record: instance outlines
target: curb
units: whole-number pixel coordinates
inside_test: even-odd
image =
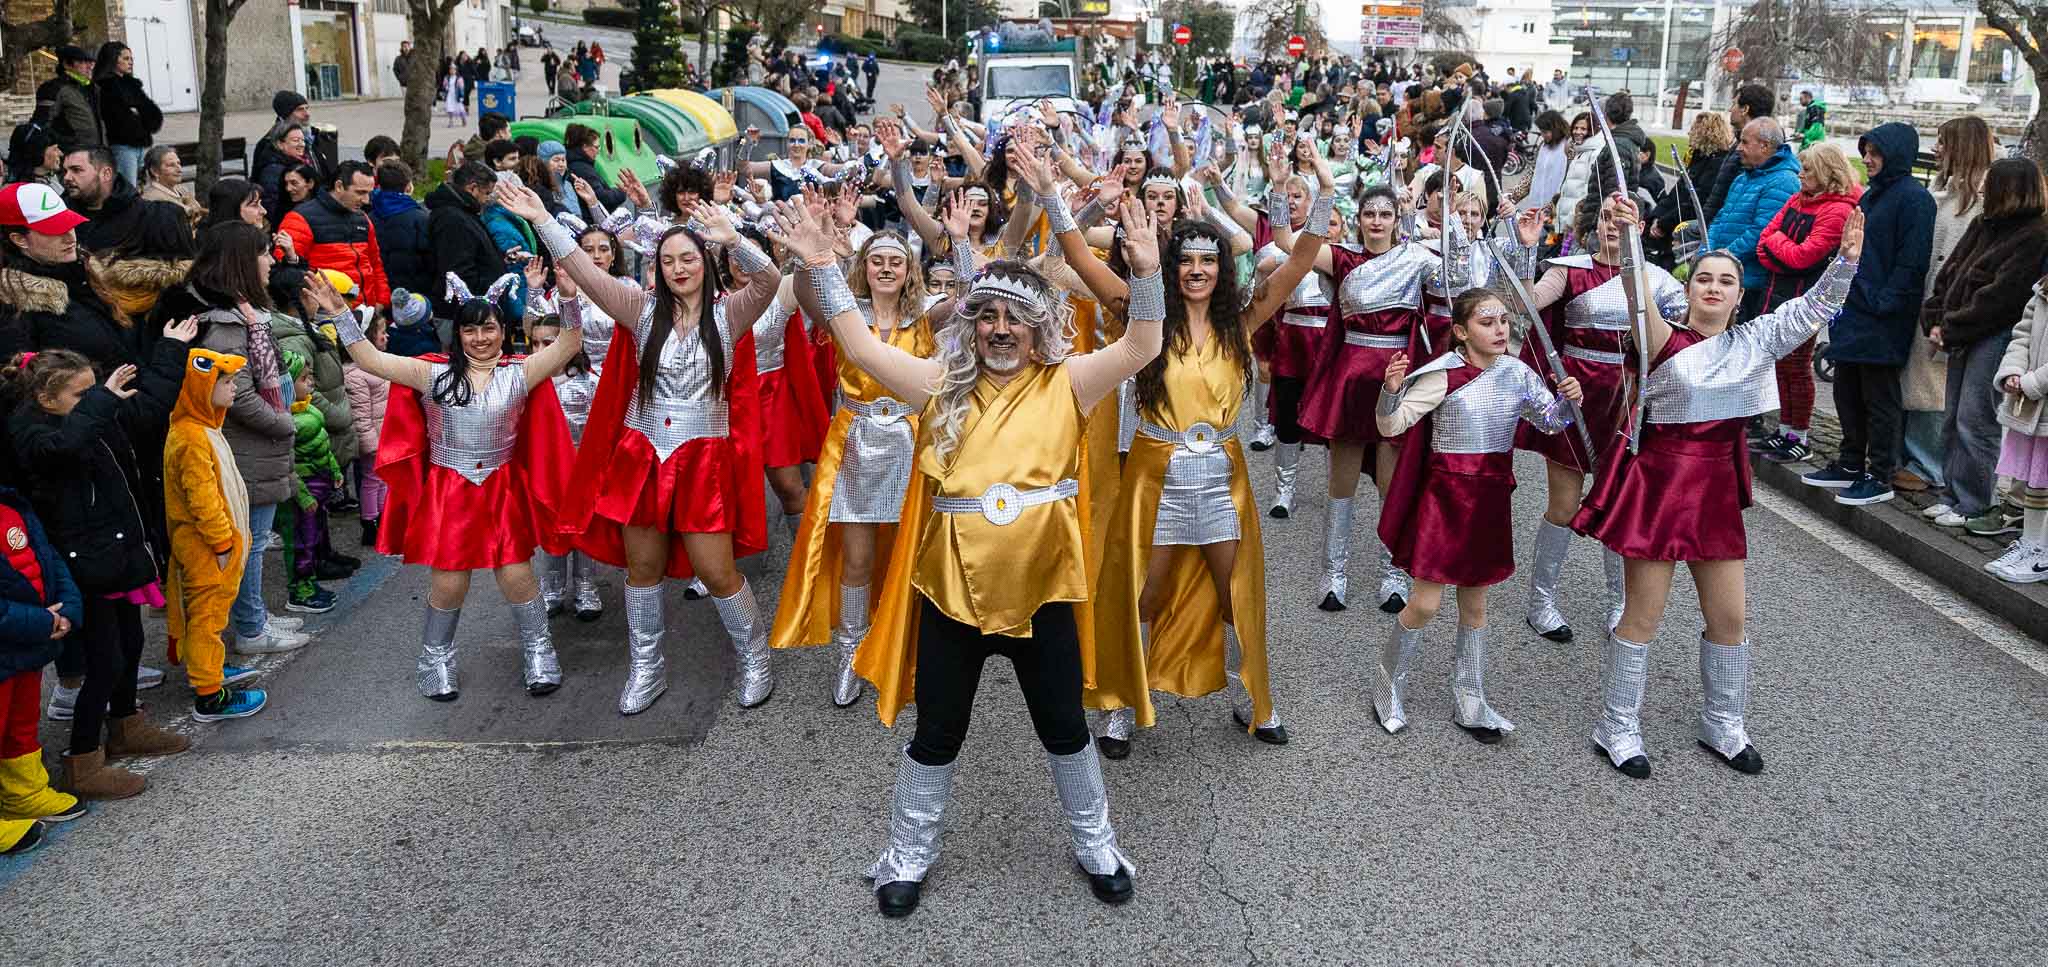
[[[1757,480],[1896,557],[1951,590],[2011,624],[2036,641],[2048,641],[2048,582],[2014,586],[1984,571],[1985,556],[1923,520],[1910,505],[1896,500],[1863,507],[1838,504],[1833,499],[1834,491],[1805,485],[1800,478],[1805,464],[1778,465],[1752,456],[1751,461]]]

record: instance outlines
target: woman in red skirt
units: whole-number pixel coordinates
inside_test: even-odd
[[[1737,771],[1755,774],[1764,764],[1744,730],[1752,658],[1744,627],[1746,537],[1741,511],[1750,504],[1750,466],[1744,437],[1747,418],[1778,407],[1773,367],[1837,315],[1854,279],[1863,239],[1863,214],[1856,212],[1845,223],[1837,258],[1806,293],[1732,330],[1728,328],[1741,299],[1741,265],[1732,254],[1717,250],[1698,258],[1687,285],[1688,309],[1681,323],[1651,313],[1648,320],[1649,369],[1641,437],[1635,452],[1616,439],[1603,458],[1595,485],[1571,523],[1574,530],[1596,539],[1625,558],[1627,598],[1621,621],[1608,637],[1603,673],[1603,711],[1592,738],[1620,772],[1639,779],[1650,775],[1638,720],[1647,680],[1647,648],[1664,616],[1677,562],[1688,563],[1706,624],[1698,648],[1705,703],[1700,715],[1699,741]],[[1637,217],[1634,204],[1622,201],[1616,213],[1631,224]]]
[[[1458,614],[1453,689],[1455,722],[1482,743],[1496,743],[1515,726],[1487,704],[1483,686],[1487,649],[1486,590],[1514,573],[1511,509],[1515,434],[1522,424],[1552,435],[1570,425],[1569,405],[1583,396],[1577,379],[1564,377],[1554,396],[1534,370],[1508,353],[1509,317],[1501,301],[1484,289],[1473,289],[1454,297],[1449,330],[1454,347],[1410,375],[1408,355],[1398,352],[1388,364],[1376,419],[1383,437],[1402,440],[1399,458],[1377,528],[1395,563],[1415,579],[1376,669],[1373,701],[1382,726],[1396,734],[1408,725],[1404,699],[1408,674],[1420,652],[1424,630],[1437,614],[1446,585],[1457,587]]]
[[[762,551],[766,544],[758,391],[751,328],[775,296],[781,276],[767,255],[741,237],[722,208],[703,202],[678,215],[688,223],[667,228],[655,244],[653,291],[598,269],[531,190],[501,184],[497,200],[532,224],[556,261],[565,328],[579,327],[578,291],[604,310],[616,327],[571,479],[571,499],[559,527],[579,536],[579,548],[602,562],[624,566],[631,665],[618,708],[634,715],[650,706],[667,688],[661,584],[664,577],[702,577],[740,659],[739,704],[747,709],[767,701],[774,687],[767,630],[749,584],[736,568],[735,558]],[[723,247],[743,288],[725,295],[710,260],[710,243]]]
[[[523,650],[522,678],[529,695],[548,695],[560,686],[561,672],[531,561],[537,544],[556,554],[567,550],[567,542],[555,538],[551,525],[573,449],[551,381],[581,350],[580,334],[573,329],[548,348],[520,360],[504,356],[506,328],[493,302],[483,298],[465,299],[453,322],[457,357],[394,357],[366,340],[359,319],[317,272],[311,285],[322,322],[335,324],[341,343],[358,367],[391,382],[376,470],[389,489],[378,535],[378,550],[432,569],[416,683],[424,697],[451,702],[458,696],[455,632],[474,569],[490,568],[513,611]]]

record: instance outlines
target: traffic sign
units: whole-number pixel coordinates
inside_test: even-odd
[[[1738,47],[1731,47],[1724,52],[1721,62],[1724,72],[1732,74],[1739,70],[1744,60],[1744,52]]]
[[[1173,33],[1173,39],[1176,44],[1184,46],[1189,45],[1192,39],[1192,32],[1190,27],[1185,24],[1180,24],[1175,26]]]
[[[1301,57],[1306,53],[1307,45],[1305,38],[1299,35],[1293,35],[1288,38],[1286,49],[1288,54],[1293,57]]]
[[[1156,46],[1163,42],[1164,21],[1156,17],[1146,19],[1146,38],[1145,43],[1149,46]]]
[[[1422,46],[1424,31],[1422,23],[1422,10],[1421,6],[1366,3],[1362,5],[1361,40],[1365,47],[1418,48]]]

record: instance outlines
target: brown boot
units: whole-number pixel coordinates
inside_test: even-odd
[[[190,744],[187,738],[160,728],[149,722],[144,715],[138,713],[127,717],[108,719],[109,736],[104,748],[107,758],[114,759],[133,756],[168,755],[186,751]]]
[[[61,789],[81,798],[96,800],[124,799],[137,795],[144,790],[146,783],[144,777],[119,768],[106,765],[104,748],[82,755],[67,755],[63,756]]]

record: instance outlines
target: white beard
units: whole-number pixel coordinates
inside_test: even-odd
[[[991,373],[1002,376],[1011,375],[1022,369],[1028,358],[1021,352],[1014,357],[1000,358],[984,352],[980,354],[980,362],[982,367]]]

